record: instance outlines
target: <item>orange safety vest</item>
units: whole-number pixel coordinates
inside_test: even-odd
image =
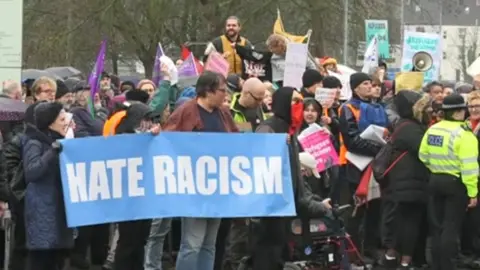
[[[347,151],[347,149],[344,143],[343,137],[342,136],[340,132],[339,137],[340,146],[339,155],[339,164],[342,165],[346,165],[347,163],[346,155]],[[355,119],[357,124],[360,118],[360,110],[356,108],[351,104],[350,103],[346,103],[345,106],[349,108],[354,116]],[[341,108],[343,107],[342,105],[339,109],[339,116],[341,113]]]
[[[126,110],[123,110],[116,113],[107,120],[104,125],[103,130],[103,136],[105,137],[112,136],[116,134],[116,129],[118,125],[119,125],[121,121],[126,115]]]

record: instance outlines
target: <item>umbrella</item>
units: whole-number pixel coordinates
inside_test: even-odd
[[[21,101],[3,97],[0,97],[0,121],[19,121],[24,119],[25,112],[28,106],[28,105],[24,103]]]
[[[82,74],[82,72],[75,68],[67,66],[63,66],[61,67],[53,67],[45,69],[46,72],[52,73],[60,77],[65,79],[71,77],[77,76]]]
[[[337,68],[340,73],[346,75],[350,75],[356,73],[357,73],[357,71],[347,66],[339,64],[337,64]]]
[[[27,70],[22,70],[22,74],[21,75],[22,81],[24,81],[28,79],[37,79],[41,77],[47,77],[51,78],[55,80],[62,80],[62,78],[50,72],[44,70],[32,69],[25,69]]]

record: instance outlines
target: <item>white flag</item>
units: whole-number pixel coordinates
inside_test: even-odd
[[[362,70],[362,72],[369,74],[373,73],[372,71],[376,68],[378,67],[379,56],[378,43],[378,39],[376,34],[369,43],[364,55],[364,64]]]

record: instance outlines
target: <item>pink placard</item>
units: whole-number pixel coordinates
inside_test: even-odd
[[[298,139],[303,148],[305,152],[309,153],[314,157],[317,162],[317,169],[320,173],[331,167],[339,164],[339,158],[337,153],[331,141],[330,134],[321,130],[316,131]]]
[[[228,61],[224,59],[222,55],[217,52],[212,52],[209,56],[207,61],[205,65],[205,70],[209,70],[210,71],[219,73],[225,76],[225,79],[228,75],[229,69],[229,65]]]

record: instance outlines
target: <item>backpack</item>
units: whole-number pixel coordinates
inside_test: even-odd
[[[395,137],[400,129],[405,125],[409,123],[408,121],[397,126],[397,127],[388,141],[381,149],[374,158],[371,163],[372,167],[373,175],[375,179],[381,186],[385,186],[386,178],[388,174],[393,168],[409,151],[406,151],[399,153],[394,147],[392,142]]]
[[[360,132],[361,132],[368,128],[369,125],[375,125],[383,127],[387,126],[389,122],[388,117],[383,106],[379,104],[373,104],[361,102],[359,108],[354,107],[351,103],[346,103],[345,106],[349,108],[354,116],[358,126]]]

